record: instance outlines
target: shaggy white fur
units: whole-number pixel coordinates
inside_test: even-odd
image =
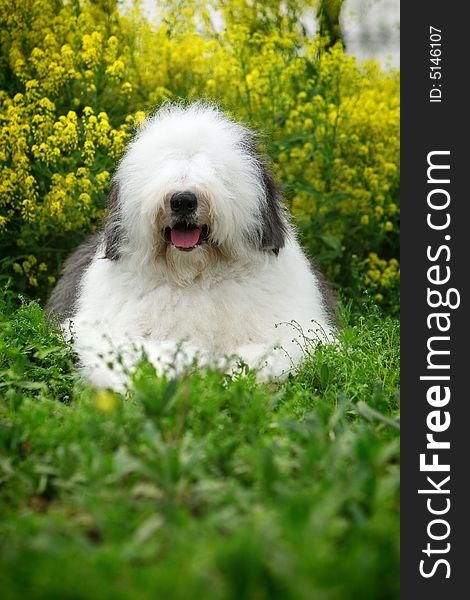
[[[306,340],[333,340],[335,327],[322,277],[312,269],[297,241],[292,226],[281,206],[279,192],[265,160],[256,153],[256,138],[250,130],[228,118],[212,105],[198,103],[187,106],[166,106],[142,125],[117,168],[109,201],[109,212],[103,231],[87,242],[66,263],[62,277],[48,304],[49,315],[62,318],[63,331],[71,332],[83,375],[95,385],[122,390],[135,363],[144,352],[157,369],[181,371],[196,359],[199,364],[217,364],[230,369],[237,363],[223,357],[239,357],[262,378],[285,376],[301,362]]]

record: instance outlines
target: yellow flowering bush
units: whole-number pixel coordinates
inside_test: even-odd
[[[390,309],[394,310],[393,301],[399,296],[400,271],[398,259],[392,258],[388,260],[382,259],[374,252],[370,252],[368,256],[362,263],[362,270],[365,274],[364,280],[370,293],[371,293],[376,301],[382,304],[386,303]],[[385,289],[388,293],[385,298],[383,293]]]
[[[310,14],[306,0],[230,1],[168,0],[160,4],[161,20],[153,26],[138,8],[119,11],[115,0],[92,1],[32,0],[0,0],[0,252],[4,273],[13,275],[16,287],[39,295],[47,293],[66,254],[102,220],[107,189],[114,166],[138,121],[168,99],[212,99],[235,117],[262,131],[262,149],[270,154],[278,177],[286,192],[286,202],[301,230],[304,243],[339,287],[346,288],[346,295],[357,294],[367,287],[385,307],[397,309],[396,277],[370,278],[378,260],[389,266],[377,269],[382,273],[398,258],[399,203],[398,198],[398,159],[399,81],[397,73],[383,73],[375,63],[358,66],[353,58],[345,56],[339,44],[327,49],[323,39],[311,39],[301,25],[301,17]]]

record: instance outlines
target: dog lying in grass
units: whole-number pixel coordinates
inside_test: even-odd
[[[95,386],[123,389],[135,364],[145,355],[160,373],[168,369],[180,372],[194,362],[233,368],[232,356],[257,369],[260,379],[284,377],[302,362],[305,344],[334,339],[336,303],[322,275],[310,265],[296,238],[292,224],[282,206],[280,193],[266,159],[256,152],[256,134],[207,103],[195,103],[187,106],[167,105],[142,124],[123,157],[114,176],[108,202],[108,213],[102,230],[85,241],[67,261],[46,308],[48,317],[59,321],[64,331],[71,335],[83,375]]]

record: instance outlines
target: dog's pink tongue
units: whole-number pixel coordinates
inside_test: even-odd
[[[202,229],[196,228],[195,229],[185,230],[171,229],[171,241],[176,247],[183,248],[190,248],[194,246],[198,243]]]

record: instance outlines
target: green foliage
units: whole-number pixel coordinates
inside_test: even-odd
[[[65,345],[61,333],[52,330],[44,321],[43,311],[37,303],[24,303],[15,313],[14,318],[10,318],[11,305],[13,301],[13,295],[8,289],[0,290],[0,394],[13,406],[21,404],[25,395],[33,393],[39,397],[51,394],[62,401],[68,401],[72,378],[71,371],[73,360],[73,354],[71,348]]]
[[[0,370],[2,374],[0,445],[0,586],[3,598],[218,598],[319,598],[338,600],[398,598],[399,567],[398,518],[398,363],[399,343],[397,322],[374,313],[345,327],[339,347],[319,346],[299,373],[281,385],[257,385],[251,372],[242,378],[229,378],[217,372],[197,370],[179,379],[155,378],[152,366],[143,363],[134,377],[134,389],[125,396],[90,389],[73,380],[70,350],[44,325],[42,311],[35,302],[13,309],[7,294],[1,304]]]
[[[399,75],[381,71],[375,63],[358,66],[353,58],[344,55],[340,42],[332,46],[323,39],[311,40],[300,23],[309,4],[302,0],[256,2],[212,0],[209,8],[198,0],[166,1],[162,7],[161,22],[153,28],[137,9],[125,15],[117,10],[116,2],[66,2],[54,0],[26,0],[22,3],[0,0],[0,250],[4,272],[14,276],[15,289],[44,298],[54,283],[63,258],[89,232],[101,223],[110,175],[137,121],[167,100],[208,98],[262,133],[262,148],[271,155],[277,175],[286,192],[286,201],[300,227],[304,243],[339,289],[355,302],[365,288],[388,312],[398,312],[399,144]],[[225,28],[219,32],[213,10],[224,20]],[[321,3],[333,15],[339,3]]]

